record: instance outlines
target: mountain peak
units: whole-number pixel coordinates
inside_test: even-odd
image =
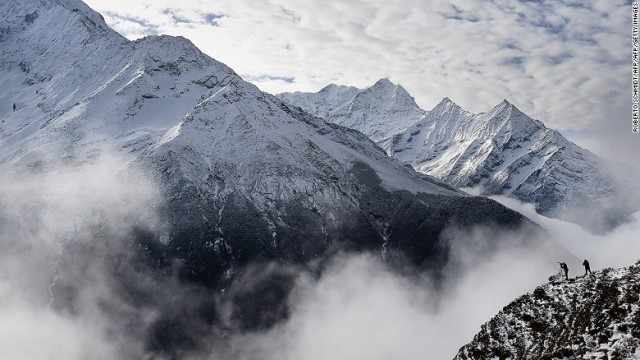
[[[502,101],[493,107],[492,112],[497,112],[514,108],[514,105],[509,102],[508,100],[504,99]]]
[[[372,86],[377,87],[382,87],[397,86],[388,79],[390,78],[385,77],[380,79]]]
[[[390,96],[393,100],[402,104],[406,106],[414,108],[418,108],[418,106],[415,102],[415,100],[407,90],[402,86],[398,84],[395,84],[386,77],[380,79],[373,85],[367,88],[366,88],[361,92],[365,93],[378,92],[379,89],[382,94],[387,94],[384,96]]]
[[[203,54],[190,40],[181,36],[159,35],[149,35],[132,42],[140,47],[146,47],[154,50],[159,53],[170,52],[177,52],[181,55],[188,53],[196,54],[198,56],[202,56]]]
[[[462,110],[462,108],[451,100],[449,97],[444,97],[431,111],[431,113],[440,115],[449,112],[458,110]]]
[[[89,21],[84,23],[85,25],[104,30],[112,31],[108,26],[105,21],[103,16],[99,13],[91,8],[82,1],[80,0],[48,0],[49,4],[54,7],[58,6],[66,9],[74,14],[79,14]]]
[[[439,103],[438,105],[447,105],[451,106],[452,105],[458,107],[460,107],[448,97],[444,97]]]
[[[327,92],[332,90],[338,88],[338,85],[336,84],[332,83],[327,85],[320,90],[320,92]]]
[[[415,102],[414,98],[401,86],[393,83],[386,77],[380,79],[373,84],[362,89],[348,86],[329,84],[317,93],[287,93],[278,95],[279,98],[296,105],[308,112],[334,123],[358,130],[380,144],[383,141],[389,140],[392,135],[404,130],[424,117],[425,113]]]
[[[234,71],[222,63],[219,62],[200,51],[190,40],[181,36],[157,35],[150,35],[132,42],[136,50],[144,54],[149,60],[149,66],[152,68],[157,68],[168,62],[172,64],[170,66],[164,65],[166,71],[174,71],[198,68],[202,69],[209,68],[215,68],[223,73],[230,75],[236,75]]]
[[[319,93],[328,93],[345,92],[349,92],[359,90],[356,88],[351,86],[343,85],[339,85],[334,83],[330,83],[332,84],[327,85],[320,90]]]
[[[495,106],[489,113],[495,116],[503,117],[502,115],[506,116],[510,118],[525,114],[521,111],[514,105],[504,98],[500,103]]]
[[[0,20],[3,24],[3,33],[0,37],[5,39],[21,32],[30,31],[29,29],[50,29],[46,42],[43,38],[33,37],[31,47],[36,43],[43,48],[50,47],[54,37],[65,43],[65,48],[74,47],[76,43],[94,43],[96,39],[109,37],[119,43],[127,40],[112,29],[106,24],[102,15],[95,11],[79,0],[42,0],[38,1],[6,1],[0,2]]]

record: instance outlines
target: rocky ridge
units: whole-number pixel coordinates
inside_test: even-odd
[[[553,281],[536,288],[532,293],[524,295],[505,307],[499,314],[482,326],[480,331],[470,343],[461,348],[455,360],[472,359],[604,359],[616,360],[640,358],[640,262],[626,268],[614,269],[609,268],[565,281]]]

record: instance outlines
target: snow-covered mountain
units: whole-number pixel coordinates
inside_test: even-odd
[[[101,16],[78,0],[9,0],[0,4],[3,25],[0,34],[0,166],[49,167],[62,163],[87,161],[104,151],[119,153],[129,165],[143,166],[159,180],[166,196],[160,209],[167,220],[167,233],[154,235],[165,257],[182,259],[187,277],[213,284],[255,258],[304,261],[341,248],[377,251],[390,260],[404,256],[419,267],[440,268],[447,258],[448,244],[439,234],[449,225],[497,224],[535,228],[522,216],[486,199],[470,197],[428,176],[421,175],[393,159],[361,133],[325,121],[291,107],[244,81],[231,69],[200,52],[191,42],[181,37],[153,36],[130,42],[106,26]],[[410,115],[399,130],[423,115],[404,90],[383,80],[369,90],[392,95],[396,100],[383,110],[396,114]],[[369,100],[353,101],[353,109],[371,109]]]
[[[383,78],[370,87],[361,90],[353,87],[330,84],[317,93],[307,93],[299,92],[278,94],[280,99],[300,107],[305,111],[328,120],[328,121],[360,131],[382,146],[385,150],[389,151],[391,137],[403,131],[424,117],[426,112],[419,108],[414,99],[402,86],[391,83],[389,79]]]
[[[117,154],[113,172],[124,175],[129,168],[142,169],[159,184],[161,195],[149,213],[158,213],[163,221],[157,228],[111,229],[83,221],[81,212],[72,212],[81,231],[71,230],[64,246],[56,246],[50,283],[40,291],[51,296],[50,309],[64,309],[65,316],[73,317],[82,301],[83,288],[93,282],[90,265],[100,263],[95,273],[108,284],[95,295],[97,312],[104,313],[120,325],[107,332],[109,337],[131,337],[144,355],[136,358],[190,358],[194,350],[206,351],[213,341],[225,341],[229,333],[267,328],[288,315],[288,296],[297,278],[289,269],[307,266],[321,269],[327,256],[343,251],[367,251],[379,254],[390,265],[398,263],[414,270],[426,269],[441,270],[448,261],[455,231],[447,231],[449,227],[468,229],[480,225],[539,234],[539,228],[525,217],[489,199],[469,196],[392,158],[362,133],[326,121],[289,105],[241,79],[232,69],[202,53],[184,37],[152,36],[131,42],[110,29],[99,15],[78,0],[8,0],[0,3],[0,171],[19,169],[23,176],[65,166],[76,166],[101,159],[102,153]],[[418,108],[405,112],[390,105],[390,114],[415,114],[398,131],[425,116]],[[397,104],[407,103],[406,91],[395,89]],[[0,191],[3,207],[16,200]],[[21,223],[22,219],[0,219],[0,224]],[[81,233],[90,241],[74,241],[74,233]],[[32,207],[47,210],[49,204],[37,202]],[[368,106],[364,100],[355,103],[363,109]],[[523,236],[529,243],[541,239]],[[128,218],[133,225],[146,222]],[[35,223],[39,233],[48,231]],[[272,270],[283,264],[285,271]],[[120,243],[110,237],[123,236]]]
[[[289,272],[268,271],[255,264],[274,263],[303,266],[341,251],[370,251],[378,254],[389,263],[412,264],[414,269],[442,269],[448,260],[452,239],[446,227],[496,226],[539,233],[539,228],[523,216],[489,199],[468,196],[391,158],[364,134],[323,120],[288,105],[240,78],[233,70],[200,52],[191,42],[181,37],[153,36],[131,42],[110,29],[99,15],[78,0],[9,0],[0,3],[0,171],[19,169],[22,176],[66,166],[76,166],[101,159],[101,153],[117,154],[113,172],[125,174],[128,168],[142,169],[159,184],[161,196],[149,213],[159,213],[163,223],[154,228],[142,227],[126,233],[118,229],[123,245],[135,252],[130,256],[109,238],[113,233],[74,212],[73,224],[91,227],[67,232],[85,234],[91,241],[80,241],[67,237],[53,249],[60,252],[49,287],[42,291],[51,294],[51,306],[74,314],[81,288],[93,278],[84,276],[79,259],[88,258],[87,262],[104,264],[99,276],[110,276],[107,297],[97,306],[110,317],[127,307],[126,333],[133,332],[147,358],[184,358],[193,351],[205,349],[227,332],[266,328],[287,316],[288,295],[297,278]],[[114,308],[107,306],[116,295],[127,305]],[[0,223],[19,226],[24,219],[0,219]],[[259,277],[243,276],[253,266],[261,269]],[[13,199],[0,191],[3,206],[11,207]],[[49,205],[39,202],[31,206],[46,209]],[[148,312],[153,313],[153,319],[141,319]],[[255,279],[259,286],[244,286]],[[152,321],[147,327],[139,327],[143,321]],[[40,231],[48,231],[39,224],[33,224]],[[130,218],[131,224],[146,223]]]
[[[460,360],[479,359],[640,359],[640,262],[630,267],[618,269],[606,269],[596,272],[589,276],[580,277],[566,281],[554,281],[536,288],[533,293],[524,295],[508,305],[493,318],[482,326],[480,331],[470,343],[461,348],[454,359]]]
[[[556,131],[545,127],[542,122],[532,119],[505,100],[486,113],[475,114],[464,110],[446,97],[431,112],[421,111],[413,101],[397,103],[389,92],[377,92],[375,104],[396,103],[392,116],[379,110],[379,105],[352,111],[328,94],[340,91],[346,94],[367,94],[378,87],[401,88],[383,79],[370,88],[360,91],[353,88],[329,86],[318,93],[309,94],[297,93],[280,95],[281,98],[319,116],[324,116],[330,121],[352,126],[370,136],[395,158],[411,165],[419,172],[433,176],[457,187],[479,189],[482,195],[506,195],[534,205],[540,213],[577,222],[596,230],[602,230],[621,221],[638,208],[639,202],[632,186],[632,180],[640,171],[606,161],[568,140]],[[383,127],[381,123],[393,124],[393,129]],[[595,212],[598,216],[587,216]],[[404,98],[413,99],[407,94]],[[406,110],[401,110],[402,103]]]

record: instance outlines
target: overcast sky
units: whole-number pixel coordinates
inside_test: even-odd
[[[183,0],[179,2],[166,0],[85,0],[89,5],[103,14],[108,24],[130,39],[156,34],[182,35],[190,39],[204,52],[231,67],[242,76],[267,92],[316,91],[330,83],[367,87],[383,76],[404,86],[424,109],[429,110],[446,95],[467,110],[475,112],[487,111],[505,98],[529,115],[560,131],[572,140],[605,157],[640,165],[640,135],[631,134],[631,6],[629,1],[615,0],[494,1],[478,0],[429,1],[419,0]]]

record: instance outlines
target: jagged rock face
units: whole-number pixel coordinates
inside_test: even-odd
[[[360,92],[354,88],[330,86],[315,94],[294,93],[279,95],[284,99],[328,120],[356,128],[378,142],[390,155],[412,166],[418,171],[435,177],[457,187],[479,187],[484,195],[506,195],[534,205],[539,213],[581,223],[594,230],[603,230],[615,225],[637,210],[639,201],[632,190],[631,179],[640,176],[640,171],[632,168],[623,169],[618,165],[606,161],[571,142],[556,131],[545,127],[542,122],[532,119],[505,100],[487,113],[474,114],[466,111],[445,97],[433,110],[416,115],[419,108],[413,103],[404,103],[405,111],[394,110],[392,117],[374,106],[355,109],[351,105],[343,106],[341,101],[348,96],[334,96],[333,94],[361,94],[381,86],[389,80],[382,80],[373,86]],[[391,103],[395,97],[380,91],[378,104]],[[601,217],[587,216],[585,208],[597,211]],[[398,124],[408,126],[404,129],[390,127]],[[369,122],[356,122],[362,118],[367,118]],[[394,117],[405,117],[404,122]],[[388,127],[378,125],[386,122]],[[631,174],[621,176],[615,174]]]
[[[455,359],[617,359],[640,359],[640,262],[627,268],[602,270],[586,276],[559,282],[551,282],[535,289],[533,293],[522,296],[507,306],[495,317],[483,326],[472,342],[461,348]]]

